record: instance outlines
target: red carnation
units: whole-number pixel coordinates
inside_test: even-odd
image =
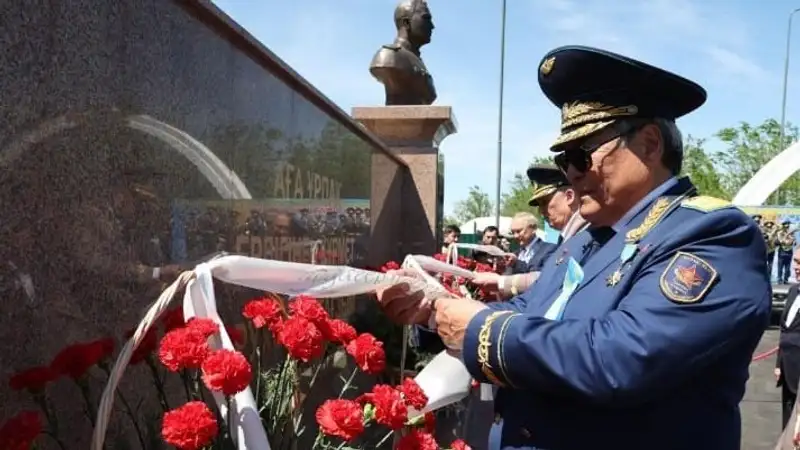
[[[149,356],[158,348],[158,340],[156,335],[155,328],[150,328],[144,335],[137,348],[133,352],[129,364],[132,365],[138,364],[145,360]],[[125,338],[130,339],[136,331],[135,330],[131,330],[125,333]]]
[[[424,414],[423,419],[424,429],[430,433],[434,433],[436,428],[436,418],[434,412],[428,412]]]
[[[9,386],[14,390],[18,391],[23,390],[27,390],[32,393],[40,393],[45,389],[46,385],[57,378],[57,374],[49,367],[43,366],[39,366],[18,372],[11,377],[9,381]]]
[[[163,365],[171,371],[176,372],[182,369],[187,368],[194,369],[199,368],[209,353],[209,349],[206,337],[199,333],[195,332],[188,328],[178,328],[169,332],[162,338],[159,348],[159,358]]]
[[[165,442],[176,447],[181,450],[199,450],[211,443],[218,433],[218,425],[211,410],[203,402],[193,401],[165,413],[163,418],[162,429],[162,436]]]
[[[165,333],[170,331],[174,329],[183,327],[185,323],[182,307],[177,307],[166,311],[162,316],[161,321],[163,325]]]
[[[394,430],[397,430],[403,427],[408,417],[408,413],[406,405],[399,391],[388,385],[375,385],[372,392],[362,395],[359,399],[360,401],[370,403],[375,407],[375,419],[377,423],[384,425]]]
[[[464,269],[471,270],[473,269],[476,263],[473,259],[462,257],[458,257],[457,261],[457,265],[462,268]]]
[[[305,318],[299,316],[295,316],[286,320],[277,332],[277,341],[286,348],[290,356],[301,361],[306,362],[321,355],[324,349],[324,340],[321,331],[311,322]]]
[[[186,324],[186,328],[199,333],[207,338],[212,336],[219,332],[219,327],[217,323],[213,320],[209,318],[193,317]]]
[[[301,295],[300,296],[294,297],[289,304],[289,309],[292,314],[302,317],[310,321],[319,327],[321,323],[322,325],[329,320],[329,314],[319,302],[317,299],[309,296]]]
[[[488,264],[481,263],[477,263],[476,262],[474,271],[477,272],[494,272],[494,270],[492,266]]]
[[[35,440],[42,431],[42,424],[40,416],[37,412],[31,411],[23,411],[10,419],[0,427],[0,449],[7,450],[29,450],[32,446]]]
[[[372,335],[368,333],[363,333],[347,344],[346,349],[347,353],[353,356],[360,369],[366,373],[371,374],[378,374],[384,371],[386,364],[386,356],[383,347],[383,343],[379,341]]]
[[[255,328],[261,328],[266,326],[270,330],[275,331],[275,327],[283,320],[283,314],[282,309],[277,300],[270,298],[264,298],[262,299],[252,300],[245,304],[242,313],[244,317],[251,320]]]
[[[442,253],[438,253],[433,255],[433,258],[439,261],[446,262],[447,259],[447,255]]]
[[[83,376],[93,366],[99,363],[110,356],[114,348],[114,344],[113,340],[109,338],[99,340],[86,343],[73,344],[62,349],[54,358],[50,366],[51,370],[59,375],[65,375],[77,380]]]
[[[321,431],[326,435],[338,437],[346,441],[351,441],[358,437],[364,430],[363,415],[363,411],[360,405],[353,400],[339,399],[332,400],[327,400],[316,410],[316,419]]]
[[[396,388],[402,393],[406,404],[418,410],[422,410],[428,403],[428,398],[419,385],[411,378],[405,378],[402,383],[402,384]]]
[[[220,392],[227,396],[232,396],[244,390],[248,387],[252,377],[252,372],[250,364],[247,360],[241,353],[235,351],[224,349],[211,352],[202,364],[202,378],[204,383],[209,390]]]
[[[472,450],[472,449],[466,442],[461,439],[457,439],[451,443],[451,450]]]
[[[230,338],[232,342],[235,346],[239,346],[244,345],[245,341],[242,331],[235,327],[230,326],[226,326],[225,329]]]
[[[388,262],[382,266],[380,270],[385,273],[392,270],[396,270],[400,269],[400,265],[396,262],[394,261],[390,261]]]
[[[342,320],[338,319],[330,319],[323,324],[323,326],[319,327],[325,338],[333,343],[346,344],[357,338],[357,333],[354,327]]]
[[[430,433],[417,429],[413,429],[399,440],[395,450],[438,450],[439,447],[434,438]]]

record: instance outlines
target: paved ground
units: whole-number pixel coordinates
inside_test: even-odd
[[[743,425],[742,450],[773,450],[781,431],[780,394],[780,390],[776,388],[773,372],[775,362],[774,355],[763,360],[752,363],[746,393],[741,406],[741,412]],[[771,349],[777,345],[778,329],[770,329],[765,334],[756,352],[757,354]]]

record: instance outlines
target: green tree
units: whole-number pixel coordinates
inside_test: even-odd
[[[721,174],[722,187],[733,196],[763,166],[783,149],[779,142],[780,138],[780,124],[774,119],[767,119],[762,124],[754,126],[742,121],[738,127],[724,128],[714,135],[728,147],[724,150],[716,152],[714,156],[715,165]],[[777,205],[790,205],[800,203],[800,176],[796,174],[783,183],[780,189],[769,197],[766,204]],[[800,134],[797,127],[787,123],[785,143],[796,142]]]
[[[722,182],[722,177],[715,166],[711,158],[704,149],[705,139],[696,139],[688,135],[684,148],[684,158],[682,172],[683,175],[689,176],[693,183],[697,188],[699,194],[711,196],[730,200],[732,195],[724,189]]]
[[[505,216],[512,216],[519,212],[532,212],[538,215],[538,211],[528,205],[532,192],[532,186],[526,174],[522,172],[516,172],[509,182],[506,191],[502,194],[501,209],[501,214]],[[536,157],[531,161],[530,165],[552,165],[552,158],[548,157]]]
[[[489,195],[481,190],[477,185],[470,188],[466,199],[459,201],[455,204],[453,215],[459,224],[466,222],[475,218],[490,216],[493,212],[493,205],[489,198]]]

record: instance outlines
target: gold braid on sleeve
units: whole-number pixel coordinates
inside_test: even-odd
[[[494,322],[499,318],[506,315],[511,314],[511,311],[496,311],[487,316],[483,324],[480,329],[478,337],[477,360],[482,372],[491,383],[505,388],[505,384],[499,380],[492,370],[490,362],[490,352],[492,336],[492,327]]]

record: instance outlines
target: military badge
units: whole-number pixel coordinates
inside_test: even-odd
[[[541,64],[540,71],[543,76],[547,76],[551,73],[554,66],[555,61],[555,57],[551,57],[547,59]]]
[[[660,287],[664,295],[671,301],[682,304],[696,303],[704,297],[718,277],[718,272],[706,261],[692,254],[684,252],[678,252],[669,263],[660,278]]]
[[[561,253],[558,257],[555,262],[556,265],[559,265],[563,263],[567,254],[568,253],[566,249],[561,252]]]
[[[607,286],[612,287],[619,283],[621,281],[622,277],[622,273],[620,269],[618,269],[612,273],[608,278],[607,276],[606,282]]]

